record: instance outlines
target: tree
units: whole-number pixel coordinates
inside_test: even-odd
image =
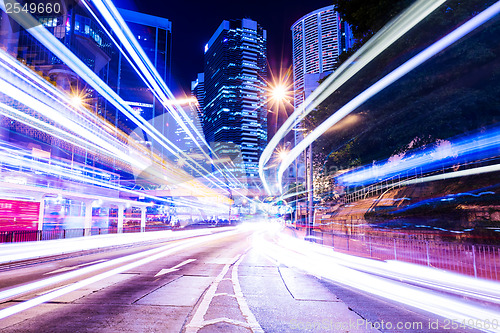
[[[497,124],[500,120],[500,63],[496,55],[500,53],[500,44],[492,42],[500,36],[500,23],[493,21],[447,49],[370,99],[351,114],[359,117],[357,122],[341,124],[318,139],[314,144],[315,154],[321,155],[326,164],[325,170],[370,163],[374,160],[384,159],[396,154],[427,145],[471,131]],[[422,24],[399,40],[346,84],[341,87],[328,98],[308,117],[315,126],[319,124],[359,93],[441,37],[493,3],[495,1],[473,0],[468,1],[450,0],[436,11]],[[367,5],[369,1],[343,1],[348,4],[361,3]],[[385,1],[376,1],[374,7],[382,6]],[[375,33],[374,28],[360,30]]]
[[[368,39],[402,11],[416,0],[334,0],[335,7],[341,18],[351,25],[354,37],[358,40],[359,45],[365,43]]]

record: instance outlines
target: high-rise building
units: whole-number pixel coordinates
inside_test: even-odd
[[[203,135],[202,123],[204,103],[205,92],[204,87],[204,73],[198,73],[196,80],[191,82],[191,94],[197,101],[197,103],[193,103],[189,105],[189,107],[184,109],[186,113],[189,117],[195,126],[198,132]],[[187,140],[188,147],[189,149],[191,145],[194,149],[195,143],[191,139]],[[202,141],[198,139],[198,143],[202,146],[204,145]]]
[[[81,6],[75,5],[64,9],[63,16],[55,13],[35,15],[35,19],[67,47],[83,62],[100,77],[106,80],[109,75],[109,65],[114,53],[110,39],[96,21]],[[38,71],[55,83],[60,89],[77,93],[84,96],[88,104],[92,106],[95,112],[107,117],[104,113],[103,102],[92,89],[87,89],[79,77],[51,52],[47,50],[44,46],[25,29],[18,29],[17,58],[21,59],[24,63]]]
[[[222,22],[205,47],[204,85],[205,89],[203,117],[203,128],[207,143],[211,144],[219,157],[223,157],[226,150],[234,154],[235,147],[240,148],[243,167],[248,178],[258,177],[258,160],[267,142],[267,117],[265,89],[266,85],[265,80],[267,76],[267,40],[266,31],[255,21],[248,19],[241,19]]]
[[[293,70],[294,78],[294,95],[295,107],[298,107],[311,92],[319,85],[318,81],[322,78],[332,73],[338,60],[339,55],[343,52],[351,48],[354,41],[350,27],[342,20],[332,5],[314,11],[304,16],[295,22],[291,27],[292,35]]]
[[[171,63],[172,23],[168,19],[133,11],[123,9],[119,9],[120,14],[160,76],[168,86],[171,78]],[[173,136],[175,132],[167,124],[174,124],[174,122],[169,116],[162,104],[158,101],[150,90],[127,60],[119,52],[118,59],[113,64],[113,70],[117,73],[115,85],[118,93],[130,106],[144,118],[150,122],[156,129],[166,137]],[[159,145],[155,148],[163,155],[165,155],[165,148]],[[146,133],[142,133],[144,140],[148,145],[151,142]]]
[[[204,110],[203,109],[205,105],[204,100],[205,102],[205,92],[204,73],[198,73],[196,81],[192,81],[191,86],[191,95],[197,99],[200,110]]]

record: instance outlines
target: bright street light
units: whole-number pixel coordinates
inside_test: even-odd
[[[83,100],[80,96],[76,95],[72,97],[70,101],[71,105],[75,107],[79,107],[82,106],[83,102]]]
[[[278,154],[280,160],[284,160],[288,154],[289,151],[287,150],[283,150],[279,152],[279,156]]]
[[[282,84],[275,86],[272,92],[272,98],[277,101],[281,101],[284,100],[287,96],[287,91],[286,89]]]

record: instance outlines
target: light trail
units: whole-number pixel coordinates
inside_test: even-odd
[[[118,129],[110,129],[108,124],[81,107],[77,108],[68,108],[70,101],[68,95],[62,93],[9,55],[4,51],[0,49],[1,66],[12,75],[3,83],[9,85],[15,92],[24,87],[23,94],[28,94],[42,103],[38,104],[26,105],[21,98],[14,93],[6,94],[37,112],[45,118],[53,120],[56,124],[65,125],[66,131],[36,118],[24,112],[5,105],[3,109],[5,114],[35,128],[53,133],[56,137],[60,137],[84,149],[92,148],[102,154],[111,158],[116,158],[124,162],[135,164],[135,158],[131,160],[126,153],[130,147],[117,139],[112,135],[118,133]],[[98,141],[106,143],[104,147],[94,144],[95,140],[89,141],[93,136],[98,136]],[[109,133],[97,130],[100,128],[107,129]],[[32,108],[38,105],[42,105],[44,109]],[[58,110],[65,110],[64,115]],[[92,133],[90,137],[84,133]],[[135,166],[141,169],[141,164]],[[19,87],[14,87],[13,82]]]
[[[423,173],[427,173],[457,165],[471,161],[483,160],[489,158],[498,156],[500,149],[500,128],[494,128],[487,131],[481,130],[480,132],[447,142],[441,145],[414,152],[410,152],[399,160],[391,161],[390,159],[383,162],[355,169],[336,177],[338,183],[348,185],[366,185],[386,180],[410,170],[417,168]]]
[[[37,111],[44,116],[54,121],[64,127],[72,133],[81,133],[82,137],[87,137],[91,142],[95,142],[98,146],[103,148],[112,157],[114,153],[120,159],[133,165],[141,169],[146,169],[149,165],[139,160],[131,158],[128,154],[119,149],[102,138],[64,116],[52,107],[29,95],[8,82],[0,79],[0,88],[3,94],[5,94],[11,97],[30,108]]]
[[[17,82],[17,77],[11,77],[5,81],[0,80],[0,84],[8,87],[2,93],[15,97],[18,101],[39,112],[45,117],[63,125],[71,130],[65,131],[42,121],[9,106],[0,103],[0,109],[5,114],[21,121],[29,126],[53,133],[57,137],[61,137],[84,149],[93,148],[98,152],[110,158],[117,158],[139,169],[146,169],[145,164],[139,164],[143,156],[139,155],[131,156],[125,152],[133,147],[133,142],[129,142],[129,147],[106,132],[93,134],[88,132],[86,128],[96,128],[95,124],[102,121],[97,117],[85,127],[80,125],[86,121],[80,116],[88,116],[87,110],[81,110],[82,114],[78,114],[73,120],[66,117],[76,112],[71,108],[67,108],[69,101],[67,96],[20,64],[4,52],[0,50],[0,57],[4,62],[0,64],[13,75],[24,75],[30,80],[24,81],[25,90],[30,90],[31,96],[25,93],[18,88],[13,86],[10,82]],[[31,161],[31,156],[27,156],[28,161],[24,161],[25,166],[46,173],[72,178],[77,181],[82,181],[86,183],[109,188],[126,192],[139,196],[143,196],[163,202],[173,202],[171,200],[143,194],[115,184],[98,181],[68,171],[68,165],[60,164],[65,170],[56,170],[58,162],[52,161],[51,165],[47,166]],[[170,176],[168,180],[176,182],[181,187],[192,191],[191,187],[187,181],[186,175],[180,174],[175,175],[175,168],[169,171]],[[162,179],[167,176],[152,169],[150,173]],[[63,116],[55,107],[54,103],[61,104],[60,109],[66,111]],[[93,142],[95,142],[104,143],[104,149]],[[191,201],[190,205],[198,206],[202,204]],[[221,208],[208,208],[219,213]],[[17,153],[13,159],[21,158]],[[79,133],[79,137],[70,133]]]
[[[346,104],[318,126],[295,147],[289,153],[280,166],[278,173],[278,184],[280,188],[284,172],[305,149],[330,128],[369,99],[437,54],[493,18],[500,12],[500,1],[496,3],[480,13],[450,33],[422,51],[381,79]]]
[[[218,169],[219,168],[199,144],[198,140],[194,136],[186,125],[190,125],[191,129],[209,150],[213,155],[214,152],[205,140],[203,135],[197,129],[189,117],[181,107],[145,53],[121,16],[119,12],[112,2],[107,0],[91,0],[114,32],[117,34],[118,38],[129,54],[131,58],[126,57],[129,61],[134,60],[133,67],[137,66],[139,70],[138,73],[144,80],[144,81],[162,104],[162,105],[168,109],[176,121],[195,144],[208,161]],[[232,173],[229,169],[225,168],[229,175],[239,183],[239,180]],[[99,21],[104,30],[105,28],[103,24]],[[86,5],[89,11],[91,11],[90,7]]]
[[[282,235],[274,242],[266,240],[263,236],[254,238],[254,245],[259,252],[273,260],[290,267],[295,267],[312,275],[331,280],[362,291],[393,301],[411,306],[475,328],[471,323],[477,321],[486,322],[500,317],[500,312],[492,308],[488,310],[481,301],[486,301],[500,305],[500,283],[491,281],[486,281],[430,268],[409,264],[390,261],[386,262],[367,259],[334,252],[328,248]],[[500,327],[481,329],[487,332],[500,332]],[[463,300],[458,297],[468,298]]]
[[[493,165],[487,166],[452,172],[436,175],[402,181],[400,183],[401,186],[409,185],[414,184],[433,181],[462,177],[480,174],[485,173],[496,172],[500,171],[500,164]]]
[[[152,91],[162,103],[169,110],[176,121],[190,138],[197,144],[197,140],[189,129],[186,124],[191,124],[193,130],[201,139],[202,136],[190,121],[183,122],[181,115],[185,120],[189,120],[188,116],[179,105],[178,103],[175,103],[175,98],[163,81],[155,68],[145,53],[121,16],[119,12],[112,2],[104,0],[91,0],[118,38],[128,52],[135,64],[139,69],[141,74],[147,79],[146,83],[150,86]]]
[[[95,151],[104,154],[109,153],[100,147],[90,142],[86,141],[79,137],[45,122],[24,113],[3,103],[0,102],[0,114],[26,125],[44,132],[50,132],[52,136],[61,140],[70,142],[76,147],[78,147],[84,150],[90,148],[94,149]]]
[[[265,165],[269,160],[281,140],[300,123],[300,121],[325,99],[357,73],[386,49],[424,19],[436,9],[443,4],[446,0],[420,0],[406,10],[394,20],[389,23],[374,36],[350,58],[325,80],[302,104],[298,109],[293,112],[279,129],[270,141],[264,150],[259,161],[259,174],[267,194],[271,195],[271,191],[263,170]]]
[[[95,115],[82,107],[68,107],[71,103],[70,97],[57,89],[52,85],[8,54],[4,50],[0,50],[0,58],[2,61],[0,64],[6,72],[10,73],[9,83],[15,83],[18,88],[33,96],[52,108],[57,116],[67,118],[76,126],[84,125],[85,129],[99,136],[106,135],[105,140],[114,145],[118,149],[124,151],[128,150],[127,146],[115,138],[108,135],[99,130],[101,128],[111,133],[116,134],[120,131],[116,129],[112,129],[108,123],[104,122]],[[58,107],[62,110],[65,110],[64,114],[60,114]],[[51,119],[52,112],[47,118]],[[94,126],[97,124],[101,126]]]
[[[98,93],[105,98],[115,107],[131,120],[141,129],[171,153],[178,158],[182,156],[203,171],[205,169],[178,147],[163,136],[146,121],[142,117],[135,115],[131,107],[106,84],[63,44],[53,35],[41,25],[30,15],[21,11],[20,13],[13,13],[9,15],[18,22],[22,26],[26,28],[28,32],[48,49],[94,89]],[[209,182],[224,192],[227,192],[226,188],[220,184],[218,179],[213,180],[193,166],[192,169]],[[0,7],[5,10],[4,0],[0,0]]]
[[[15,87],[10,81],[18,82],[12,77],[4,81],[0,80],[0,85],[4,88],[2,92],[6,95],[11,97],[30,108],[39,112],[44,117],[52,120],[66,128],[66,133],[61,129],[56,130],[55,136],[65,136],[71,142],[76,142],[76,146],[82,147],[83,149],[94,148],[96,152],[100,153],[110,158],[120,160],[131,165],[140,170],[145,170],[151,163],[142,146],[135,146],[144,153],[131,155],[127,152],[134,147],[134,143],[129,141],[128,146],[118,140],[114,137],[104,132],[98,133],[96,124],[105,124],[99,119],[95,117],[95,121],[82,126],[85,122],[79,114],[74,120],[67,117],[75,113],[73,109],[67,107],[69,102],[68,96],[59,92],[51,85],[38,79],[31,81],[25,81],[24,85],[30,85],[30,89],[31,94],[27,94],[19,88]],[[1,53],[2,59],[16,68],[15,72],[8,68],[10,73],[15,73],[19,72],[25,74],[29,77],[35,75],[27,69],[19,65],[16,60],[12,59],[2,51]],[[181,187],[187,188],[186,175],[178,173],[174,178],[175,168],[169,172],[171,178],[169,180],[175,182]],[[13,114],[18,118],[23,113],[10,107],[6,106],[1,110],[7,113]],[[163,180],[166,176],[164,173],[150,168],[148,172]],[[36,126],[44,122],[37,120],[28,126],[36,128],[55,128],[48,123],[47,126]],[[34,118],[26,114],[21,121],[26,123],[25,118],[32,119]],[[59,109],[67,111],[63,114],[59,113]],[[60,103],[61,107],[54,106],[54,103]],[[78,133],[78,137],[70,133]],[[47,97],[60,98],[55,100]],[[84,116],[86,110],[82,110]],[[58,134],[62,132],[66,134]],[[37,85],[39,82],[41,86]],[[97,130],[92,131],[93,128]]]
[[[79,182],[128,193],[138,197],[142,197],[154,200],[158,202],[181,204],[187,207],[192,207],[220,214],[224,214],[227,210],[227,204],[215,202],[208,194],[206,199],[200,194],[204,194],[197,191],[199,202],[192,199],[179,199],[175,200],[156,196],[115,184],[110,180],[109,182],[93,179],[92,177],[82,175],[81,170],[68,169],[70,166],[60,162],[52,160],[50,164],[32,160],[32,155],[22,155],[17,151],[10,150],[4,147],[0,147],[0,154],[4,166],[14,166],[15,168],[24,167],[37,172],[43,173],[43,175],[53,175],[70,179]],[[33,185],[26,185],[21,188],[29,192],[34,191]],[[61,190],[57,192],[65,196],[65,191]],[[191,191],[193,190],[189,185],[184,186]],[[205,203],[203,199],[210,202],[209,206]],[[42,188],[39,184],[34,186]],[[54,191],[54,188],[50,188],[50,191]],[[109,198],[109,201],[113,201],[113,198]],[[3,183],[3,187],[8,184]]]
[[[123,265],[118,267],[68,285],[59,289],[7,308],[0,310],[0,320],[69,293],[91,284],[112,276],[149,263],[162,258],[201,244],[236,234],[242,231],[237,229],[214,234],[206,235],[201,238],[183,240],[182,244],[171,244],[104,262],[45,279],[32,283],[0,292],[0,300],[5,300],[23,294],[59,283],[72,280],[81,276],[118,265]]]

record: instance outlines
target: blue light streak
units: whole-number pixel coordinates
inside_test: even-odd
[[[388,160],[373,165],[367,166],[342,174],[336,178],[339,184],[344,185],[367,185],[390,179],[397,175],[402,174],[410,170],[419,169],[421,173],[427,173],[472,161],[482,160],[498,156],[500,152],[500,128],[493,128],[486,132],[475,133],[435,147],[430,147],[426,149],[414,152],[406,156],[399,160]]]
[[[117,35],[120,41],[134,61],[133,65],[134,69],[139,68],[138,74],[145,79],[144,81],[162,104],[166,108],[189,137],[195,143],[207,160],[219,170],[218,166],[199,144],[198,140],[193,136],[192,130],[196,135],[209,150],[213,155],[214,153],[200,132],[197,129],[183,109],[175,102],[175,98],[160,76],[147,56],[144,52],[118,11],[111,1],[105,0],[91,0],[96,7],[106,20],[106,21]],[[239,180],[234,176],[230,170],[225,167],[228,174],[239,183]],[[186,125],[190,125],[191,131]]]
[[[390,85],[437,54],[453,44],[497,15],[500,11],[500,1],[496,3],[474,17],[409,60],[381,79],[354,98],[317,127],[308,135],[294,148],[290,152],[281,164],[278,173],[278,184],[280,189],[284,173],[290,165],[305,149],[330,128],[369,99]]]
[[[86,65],[52,34],[42,26],[29,14],[22,12],[10,15],[22,26],[30,29],[26,30],[62,61],[102,96],[107,99],[110,103],[131,120],[141,129],[171,153],[179,159],[181,154],[185,160],[189,161],[197,167],[192,167],[199,175],[224,192],[229,193],[226,188],[219,179],[213,179],[201,172],[204,168],[177,146],[168,140],[145,120],[138,115],[134,114],[132,108],[92,71]],[[0,0],[0,6],[4,7],[4,2]],[[184,183],[179,186],[186,186]]]

